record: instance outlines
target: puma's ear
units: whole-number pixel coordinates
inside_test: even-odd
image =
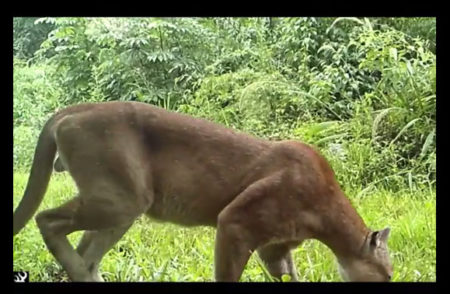
[[[386,243],[389,236],[390,230],[390,228],[388,227],[380,231],[375,231],[370,234],[370,241],[369,243],[371,248],[375,248],[379,246],[382,243]]]
[[[388,227],[386,227],[386,228],[380,231],[379,234],[380,241],[385,243],[385,241],[386,243],[389,236],[390,232],[390,228]]]

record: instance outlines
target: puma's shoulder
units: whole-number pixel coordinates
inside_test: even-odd
[[[305,190],[325,191],[331,189],[336,189],[338,185],[336,181],[333,169],[321,153],[312,146],[298,141],[291,140],[279,142],[273,146],[273,151],[285,167],[291,181],[291,185],[297,189],[304,191]]]

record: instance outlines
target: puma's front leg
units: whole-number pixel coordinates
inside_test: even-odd
[[[292,283],[298,281],[298,277],[292,257],[291,252],[291,246],[288,244],[282,243],[280,244],[270,244],[262,247],[257,250],[260,257],[264,263],[268,270],[271,275],[281,280],[282,276],[286,274],[290,275]]]
[[[218,226],[216,237],[215,256],[215,280],[221,282],[238,282],[245,266],[251,254],[253,248],[246,240],[240,237],[239,227],[232,224],[223,223]]]
[[[280,215],[274,203],[278,200],[275,194],[280,183],[280,174],[278,173],[253,183],[240,194],[227,206],[222,210],[218,217],[215,253],[215,275],[217,281],[239,281],[244,268],[252,252],[256,249],[266,244],[271,240],[283,238],[286,233],[278,225],[282,220],[275,219]],[[285,268],[276,270],[279,259],[273,250],[265,249],[263,255],[273,255],[270,260],[275,272],[279,271],[283,272]],[[293,268],[292,261],[287,255],[290,252],[282,251],[283,257],[286,264],[282,264],[287,268]],[[293,270],[285,270],[293,274]]]

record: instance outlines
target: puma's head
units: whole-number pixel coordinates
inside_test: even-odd
[[[387,282],[391,280],[392,274],[392,267],[389,256],[387,241],[390,232],[390,228],[385,229],[380,231],[370,232],[365,241],[359,255],[355,257],[354,256],[339,259],[339,271],[343,279],[347,281],[362,282],[368,282],[372,281]]]

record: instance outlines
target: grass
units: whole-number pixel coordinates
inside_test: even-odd
[[[129,282],[150,281],[213,281],[214,245],[215,229],[206,227],[186,228],[166,223],[157,223],[143,217],[137,221],[120,241],[105,256],[101,265],[101,272],[106,281],[125,281]],[[354,205],[369,226],[374,229],[381,229],[388,225],[392,228],[389,245],[394,267],[393,281],[403,282],[408,281],[436,281],[436,202],[435,191],[412,191],[406,189],[401,192],[377,191],[355,198],[359,191],[347,191]],[[48,251],[33,219],[14,239],[13,249],[14,271],[29,271],[31,281],[59,282],[68,280],[67,276]],[[301,282],[311,282],[340,281],[333,256],[330,250],[318,241],[308,240],[292,252]],[[70,177],[65,173],[53,175],[45,198],[39,210],[55,207],[63,203],[77,192]],[[257,258],[255,253],[249,260],[240,281],[270,281]],[[14,207],[16,207],[22,196],[28,177],[27,172],[14,172]],[[77,244],[82,232],[75,232],[68,237],[72,244]]]

